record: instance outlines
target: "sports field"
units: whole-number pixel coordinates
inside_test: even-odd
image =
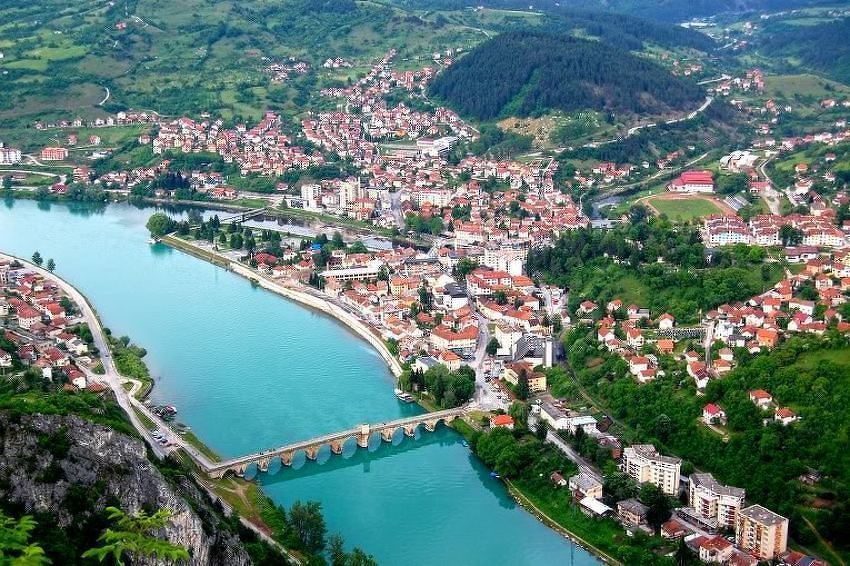
[[[730,207],[713,197],[701,195],[683,195],[665,193],[647,198],[642,202],[657,213],[666,215],[670,220],[684,222],[714,214],[729,213],[734,213]]]

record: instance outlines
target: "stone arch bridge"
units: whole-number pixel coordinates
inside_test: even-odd
[[[466,414],[467,409],[462,407],[434,412],[377,424],[364,424],[348,430],[337,432],[236,458],[218,462],[202,461],[197,462],[206,474],[213,478],[223,478],[228,472],[243,477],[249,465],[256,464],[258,471],[266,472],[274,459],[280,459],[282,466],[291,466],[294,456],[299,452],[304,452],[308,460],[316,460],[320,449],[327,445],[333,454],[338,455],[342,453],[345,443],[351,439],[355,439],[358,447],[367,448],[371,435],[378,433],[384,442],[391,442],[395,433],[402,429],[406,437],[413,437],[418,426],[423,425],[426,431],[433,432],[441,420],[445,425]]]

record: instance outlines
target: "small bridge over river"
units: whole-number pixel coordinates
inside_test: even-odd
[[[241,212],[225,218],[221,218],[220,221],[222,224],[232,222],[244,222],[255,217],[261,215],[267,210],[266,206],[261,208],[259,208]]]
[[[239,212],[226,217],[220,218],[219,220],[222,225],[231,223],[232,222],[241,223],[261,215],[267,211],[268,207],[263,207],[261,208],[253,209]],[[191,225],[190,228],[197,228],[199,225]]]
[[[422,424],[427,432],[433,432],[441,420],[445,425],[466,414],[467,408],[461,407],[453,409],[443,410],[377,424],[364,424],[348,430],[337,432],[236,458],[219,462],[198,462],[203,470],[212,478],[220,478],[230,472],[240,477],[244,476],[249,465],[256,464],[258,471],[267,472],[273,459],[280,459],[282,466],[291,466],[295,455],[300,452],[304,452],[308,460],[316,460],[320,449],[328,445],[332,454],[338,455],[342,454],[344,446],[349,440],[354,439],[358,447],[367,449],[371,435],[378,433],[384,442],[392,442],[394,434],[401,429],[407,437],[415,436],[417,428]]]

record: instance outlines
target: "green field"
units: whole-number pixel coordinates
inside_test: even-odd
[[[470,49],[512,21],[540,21],[539,15],[488,10],[479,14],[472,10],[434,11],[398,8],[382,2],[308,2],[304,0],[256,0],[245,4],[222,0],[187,0],[177,3],[160,0],[82,0],[78,2],[9,0],[4,3],[0,39],[4,55],[0,67],[4,72],[4,99],[0,101],[0,120],[7,129],[24,128],[36,120],[50,120],[80,116],[89,119],[122,109],[155,110],[165,115],[196,115],[206,111],[234,122],[255,120],[271,107],[293,121],[306,108],[320,108],[328,102],[317,93],[324,86],[349,84],[365,74],[377,58],[394,48],[408,69],[431,65],[432,52],[457,48]],[[273,84],[262,68],[270,62],[290,59],[305,61],[311,66],[306,75],[292,75],[284,84]],[[320,66],[326,58],[342,57],[354,63],[354,68],[330,72]],[[101,107],[105,87],[110,87],[111,98]]]
[[[765,94],[770,97],[790,99],[796,96],[821,98],[841,96],[850,94],[850,88],[840,83],[810,74],[796,74],[794,75],[766,75],[765,80]]]
[[[660,214],[664,214],[670,219],[684,222],[723,212],[716,204],[705,198],[695,198],[672,200],[663,198],[663,196],[649,199],[646,202],[656,209]]]

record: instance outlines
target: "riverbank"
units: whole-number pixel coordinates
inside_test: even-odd
[[[160,241],[177,249],[225,268],[244,277],[256,285],[329,315],[341,322],[371,344],[388,364],[392,372],[398,377],[402,371],[401,366],[383,343],[366,324],[325,298],[284,286],[243,265],[232,260],[223,255],[193,244],[174,236],[166,236]],[[514,484],[506,480],[507,491],[516,502],[542,523],[577,545],[590,552],[606,563],[615,566],[623,566],[623,563],[589,541],[567,525],[553,519],[532,502],[533,494],[525,492]],[[462,420],[449,425],[469,440],[476,430],[471,424]],[[428,411],[435,410],[426,401],[419,399],[418,404]]]
[[[542,491],[529,485],[523,479],[513,480],[502,478],[510,495],[516,503],[525,509],[543,524],[566,538],[576,545],[588,551],[605,563],[614,566],[625,566],[625,563],[612,555],[616,548],[616,539],[624,537],[622,528],[613,521],[594,519],[586,516],[571,502],[569,493],[555,488],[550,484],[548,478],[544,478]],[[473,436],[481,431],[477,427],[463,420],[457,420],[451,425],[473,446]],[[612,542],[612,548],[604,549],[600,541],[592,542],[591,538],[603,540],[608,539]],[[544,498],[551,494],[555,499],[553,505],[547,505]],[[555,490],[555,493],[544,493],[548,490]]]
[[[150,448],[152,454],[161,460],[175,452],[160,445],[151,433],[155,430],[168,430],[178,443],[177,449],[186,452],[186,458],[178,458],[184,465],[195,468],[191,460],[198,458],[199,449],[210,454],[215,454],[193,435],[191,440],[200,445],[195,447],[152,413],[135,395],[142,391],[146,394],[151,390],[145,390],[141,380],[121,374],[112,354],[112,345],[97,313],[88,298],[72,285],[57,275],[16,256],[0,252],[0,259],[17,262],[27,269],[55,282],[78,307],[92,334],[94,343],[98,350],[104,375],[88,374],[88,379],[105,384],[112,392],[133,427]],[[214,500],[223,500],[229,509],[249,509],[247,515],[240,516],[242,524],[274,547],[293,563],[302,564],[302,559],[292,553],[274,538],[275,531],[266,523],[279,521],[280,512],[262,493],[246,501],[247,507],[239,505],[240,501],[229,500],[226,490],[218,489],[214,480],[207,480],[199,483]],[[238,480],[247,485],[251,484],[243,480]],[[125,384],[132,384],[128,390]],[[138,363],[144,364],[140,357]]]
[[[363,321],[321,295],[319,291],[301,290],[283,285],[221,254],[196,245],[172,235],[168,235],[162,238],[162,243],[224,268],[249,280],[255,285],[333,317],[369,343],[378,353],[387,364],[396,379],[402,374],[403,369],[399,361],[393,356],[380,336]]]

